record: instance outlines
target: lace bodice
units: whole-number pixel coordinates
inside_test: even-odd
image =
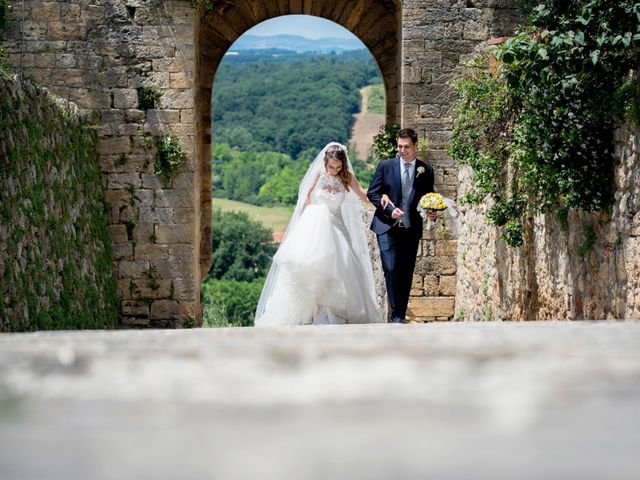
[[[311,202],[313,203],[326,205],[332,213],[337,213],[339,212],[346,195],[346,191],[341,181],[336,177],[323,173],[320,176],[311,196]]]

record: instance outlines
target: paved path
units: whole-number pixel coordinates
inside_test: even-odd
[[[640,322],[550,322],[546,323],[458,323],[409,325],[158,331],[70,332],[0,335],[0,478],[61,480],[144,479],[296,479],[394,480],[399,479],[639,479],[640,467]]]

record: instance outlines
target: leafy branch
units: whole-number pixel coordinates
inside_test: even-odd
[[[472,203],[484,201],[488,196],[493,201],[486,218],[501,230],[502,238],[511,246],[523,245],[523,219],[529,215],[572,208],[588,211],[601,211],[609,208],[613,200],[613,128],[624,115],[633,117],[639,106],[636,84],[624,84],[629,71],[637,67],[640,42],[640,4],[630,1],[593,0],[589,2],[555,2],[548,0],[533,8],[531,24],[491,52],[501,64],[496,74],[488,72],[488,56],[480,57],[466,75],[455,80],[454,86],[458,92],[457,116],[449,152],[457,161],[471,166],[475,175],[475,190],[464,199]]]

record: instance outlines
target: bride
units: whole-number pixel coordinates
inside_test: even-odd
[[[366,193],[359,184],[353,172],[345,147],[338,143],[329,143],[315,158],[300,185],[297,204],[282,242],[274,258],[256,310],[255,326],[318,324],[372,323],[383,322],[376,301],[371,262],[359,198],[367,202]]]

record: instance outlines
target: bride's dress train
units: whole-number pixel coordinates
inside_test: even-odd
[[[374,323],[383,321],[375,299],[370,260],[365,242],[363,253],[362,239],[352,239],[343,216],[343,206],[348,195],[354,194],[347,192],[338,178],[322,172],[310,196],[311,204],[305,207],[297,222],[287,234],[273,260],[278,273],[262,312],[259,307],[255,322],[256,326],[315,324]],[[357,251],[354,247],[362,247]]]

